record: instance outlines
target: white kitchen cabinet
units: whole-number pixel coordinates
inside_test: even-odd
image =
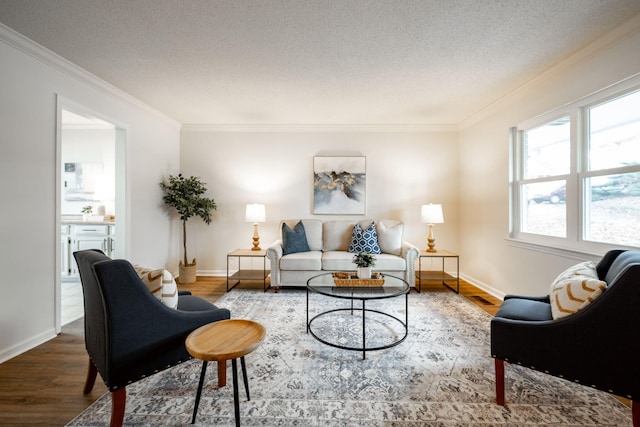
[[[113,256],[115,245],[114,234],[115,236],[115,225],[111,224],[93,223],[74,223],[72,224],[64,224],[61,231],[65,233],[65,227],[67,227],[67,234],[61,234],[62,254],[61,258],[62,264],[62,278],[68,278],[76,281],[79,275],[78,269],[73,256],[73,252],[82,250],[93,249],[98,249],[102,251],[109,257]]]

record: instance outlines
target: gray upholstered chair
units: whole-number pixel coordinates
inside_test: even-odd
[[[185,347],[185,339],[190,332],[203,325],[230,317],[230,310],[219,308],[203,299],[184,292],[180,294],[177,310],[167,307],[154,297],[141,280],[130,263],[125,260],[112,260],[98,250],[87,250],[74,253],[79,269],[84,294],[85,322],[85,345],[90,358],[84,393],[88,393],[92,390],[98,371],[111,393],[112,401],[111,426],[122,426],[125,409],[127,385],[183,362],[192,359]]]
[[[529,297],[508,295],[491,323],[491,355],[495,360],[497,404],[504,405],[504,362],[514,363],[630,399],[632,403],[633,426],[640,427],[640,341],[635,328],[640,326],[640,250],[613,250],[606,253],[596,266],[598,277],[606,282],[607,286],[603,293],[587,306],[573,314],[553,320],[549,296]]]

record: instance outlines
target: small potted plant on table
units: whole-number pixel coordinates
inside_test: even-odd
[[[83,217],[83,221],[85,221],[85,222],[89,221],[93,210],[93,208],[91,205],[87,205],[82,208],[81,211]]]
[[[374,255],[366,252],[360,252],[353,257],[353,263],[358,267],[357,272],[358,278],[363,279],[367,279],[371,278],[372,268],[375,265],[376,259]]]

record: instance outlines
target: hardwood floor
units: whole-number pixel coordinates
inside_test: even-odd
[[[88,361],[83,340],[83,318],[65,326],[58,337],[8,361],[0,365],[0,426],[63,426],[107,391],[103,383],[98,379],[92,392],[85,396],[82,392]],[[226,278],[216,277],[199,277],[196,283],[189,285],[179,285],[179,290],[189,290],[195,295],[201,296],[213,302],[226,293]],[[460,293],[480,307],[493,315],[497,310],[501,301],[461,280]],[[452,292],[448,289],[438,284],[421,287],[423,292]],[[256,289],[256,292],[262,292],[262,283],[243,282],[239,287]]]

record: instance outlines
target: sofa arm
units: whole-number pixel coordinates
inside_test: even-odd
[[[415,263],[418,258],[420,251],[418,247],[404,240],[401,247],[401,254],[404,259],[406,263],[405,280],[411,287],[415,287]]]
[[[271,286],[280,286],[280,259],[282,258],[283,254],[282,240],[277,240],[269,246],[266,250],[266,255],[270,262],[271,274]]]

